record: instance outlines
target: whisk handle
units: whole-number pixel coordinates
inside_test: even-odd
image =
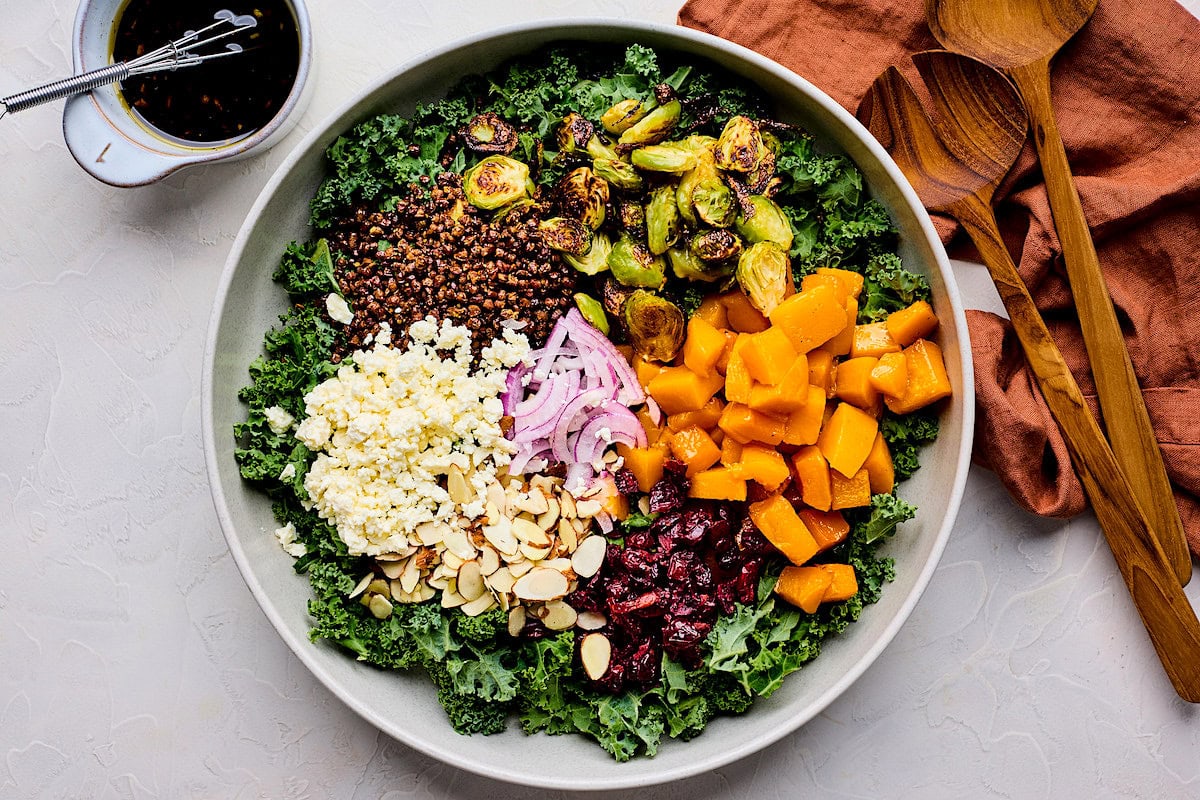
[[[121,62],[74,76],[4,98],[0,100],[0,117],[7,113],[14,113],[38,105],[93,90],[100,87],[129,77],[130,72],[127,65]]]

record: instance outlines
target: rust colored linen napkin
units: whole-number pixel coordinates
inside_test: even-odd
[[[1200,22],[1172,0],[1101,0],[1094,17],[1052,63],[1052,92],[1060,128],[1085,211],[1167,467],[1192,552],[1200,556]],[[679,23],[740,43],[792,68],[853,112],[868,86],[886,66],[895,65],[916,81],[909,54],[939,47],[925,25],[922,3],[879,0],[689,0],[679,13]],[[975,367],[978,418],[974,452],[976,461],[995,470],[1018,504],[1039,515],[1066,517],[1082,512],[1087,502],[1062,438],[1027,367],[1008,321],[984,311],[967,311]],[[1029,144],[996,193],[997,212],[1007,245],[1093,410],[1097,411],[1094,387],[1033,146]],[[978,260],[950,219],[935,219],[952,256]]]

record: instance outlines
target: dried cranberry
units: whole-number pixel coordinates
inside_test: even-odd
[[[655,542],[653,534],[648,530],[640,530],[628,535],[625,540],[626,549],[635,549],[648,551],[654,548]],[[619,555],[620,550],[618,547],[615,551],[610,549],[607,561],[611,564]]]
[[[646,685],[658,682],[659,678],[659,666],[661,662],[661,655],[651,641],[644,641],[636,650],[629,661],[628,676],[630,680],[639,684]]]
[[[630,469],[622,467],[613,474],[614,481],[617,489],[621,494],[629,496],[637,494],[640,488],[636,477]]]
[[[693,548],[699,545],[703,542],[707,532],[711,529],[714,517],[708,509],[703,507],[685,509],[682,515],[681,540]]]
[[[724,583],[717,586],[716,597],[719,605],[723,614],[728,615],[733,614],[736,609],[737,596],[736,595],[736,586],[731,583]]]
[[[651,513],[659,514],[677,510],[683,505],[683,492],[677,483],[667,479],[662,479],[652,486],[649,495],[649,506]]]

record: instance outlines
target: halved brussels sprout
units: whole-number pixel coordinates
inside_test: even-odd
[[[561,256],[563,260],[577,271],[587,275],[596,275],[608,269],[608,259],[612,249],[612,244],[610,239],[605,233],[597,231],[592,234],[591,248],[584,255],[578,256],[562,251]]]
[[[476,152],[510,154],[517,148],[518,137],[515,129],[493,112],[486,112],[473,117],[461,132],[468,147]]]
[[[604,279],[601,289],[601,302],[606,312],[619,320],[623,319],[623,311],[625,302],[637,289],[623,285],[610,275]]]
[[[538,226],[543,240],[551,249],[578,257],[585,256],[590,250],[593,244],[593,230],[576,219],[565,217],[553,217],[541,221]]]
[[[617,159],[603,158],[596,158],[593,162],[593,169],[596,174],[618,188],[629,191],[640,191],[644,185],[644,181],[631,164]]]
[[[574,169],[560,180],[555,189],[554,199],[563,215],[579,220],[584,224],[594,230],[599,228],[604,222],[610,195],[608,183],[602,178],[596,175],[591,168],[585,166]]]
[[[642,102],[636,99],[626,99],[615,104],[602,114],[600,121],[603,127],[612,134],[620,134],[642,119],[646,115],[647,110]]]
[[[724,181],[716,178],[706,178],[697,184],[691,195],[692,204],[698,219],[714,227],[724,228],[734,223],[738,211],[736,196]]]
[[[570,153],[585,150],[594,135],[594,125],[581,115],[575,112],[570,112],[562,121],[556,135],[559,151]]]
[[[754,213],[749,216],[745,213],[739,214],[736,223],[736,231],[750,243],[766,241],[772,242],[785,252],[790,250],[793,240],[792,228],[782,209],[771,199],[762,195],[750,195],[747,199]]]
[[[623,234],[613,246],[608,258],[608,265],[615,279],[628,286],[651,288],[660,288],[665,280],[665,263],[663,258],[651,252],[647,246]]]
[[[723,229],[714,229],[700,232],[692,236],[689,242],[689,248],[694,255],[704,261],[711,262],[718,262],[736,257],[742,253],[743,247],[742,240],[731,231]]]
[[[731,118],[727,123],[720,136],[714,149],[714,154],[717,166],[722,169],[744,173],[751,172],[758,164],[764,146],[757,124],[748,117],[739,115]]]
[[[676,202],[674,189],[670,186],[662,186],[652,191],[649,201],[645,207],[645,218],[648,250],[655,255],[662,255],[678,239],[682,226],[682,222]]]
[[[649,111],[642,119],[621,133],[617,144],[637,146],[659,143],[667,139],[678,123],[682,112],[680,100],[674,99]]]
[[[721,263],[711,264],[701,260],[687,248],[675,246],[667,250],[667,257],[675,277],[685,280],[696,280],[706,282],[715,282],[731,275],[737,264],[731,260]]]
[[[620,227],[623,231],[638,239],[646,238],[646,221],[645,208],[640,204],[629,200],[618,204],[618,219]]]
[[[662,172],[674,174],[681,174],[693,168],[696,162],[696,156],[691,150],[678,143],[665,143],[657,145],[649,145],[634,150],[630,155],[631,161],[634,166],[645,171]]]
[[[746,174],[745,181],[749,190],[757,194],[764,194],[769,182],[774,178],[776,170],[776,157],[773,150],[764,145],[760,150],[760,154],[758,162],[752,170]]]
[[[529,169],[526,164],[504,155],[492,155],[482,160],[464,174],[464,192],[468,201],[473,205],[484,210],[494,210],[528,197],[530,185]]]
[[[686,320],[681,309],[673,303],[651,292],[640,289],[631,294],[624,304],[623,316],[632,346],[637,353],[648,359],[663,362],[671,361],[683,346],[686,329]]]
[[[603,306],[599,300],[585,293],[576,293],[572,296],[583,318],[607,336],[610,331],[608,320]]]
[[[711,141],[710,137],[702,137],[710,141],[708,145],[691,142],[701,137],[689,137],[696,160],[694,168],[683,174],[676,188],[676,197],[680,212],[690,225],[699,225],[693,201],[694,190],[702,182],[712,180],[717,181],[721,179],[711,148]]]
[[[616,160],[620,160],[620,156],[612,145],[606,141],[601,139],[598,135],[593,134],[588,140],[585,148],[588,155],[595,159],[602,158]]]
[[[785,252],[772,242],[764,241],[752,245],[743,252],[738,261],[736,272],[736,280],[753,305],[764,315],[768,315],[784,300],[793,284],[790,260]]]

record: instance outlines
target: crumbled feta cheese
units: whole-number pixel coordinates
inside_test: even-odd
[[[295,418],[290,413],[278,406],[273,406],[264,410],[264,415],[271,430],[277,435],[281,435],[287,432],[295,422]]]
[[[289,522],[283,527],[276,529],[275,535],[283,549],[291,556],[298,558],[305,555],[307,551],[304,544],[296,541],[296,536],[297,532],[293,523]]]
[[[392,340],[392,330],[390,324],[386,322],[381,322],[378,333],[375,336],[374,341],[378,342],[381,345],[390,345]]]
[[[326,298],[325,305],[330,318],[345,325],[350,324],[353,320],[354,314],[347,302],[340,294],[334,293],[330,293]]]
[[[278,480],[282,482],[290,481],[296,474],[296,470],[294,464],[288,463],[278,476]]]
[[[295,437],[318,454],[303,483],[319,515],[332,523],[352,554],[380,555],[421,543],[413,533],[420,524],[433,521],[452,523],[461,515],[473,520],[484,512],[476,500],[459,508],[450,498],[441,481],[452,466],[471,474],[470,483],[482,487],[496,479],[496,469],[507,464],[515,448],[499,427],[503,408],[498,396],[504,389],[508,368],[528,355],[528,340],[516,333],[500,342],[504,349],[472,373],[469,330],[427,317],[409,327],[410,346],[406,351],[384,345],[382,329],[373,349],[357,351],[332,377],[305,395],[307,418],[296,428]],[[438,351],[452,353],[443,360]]]

